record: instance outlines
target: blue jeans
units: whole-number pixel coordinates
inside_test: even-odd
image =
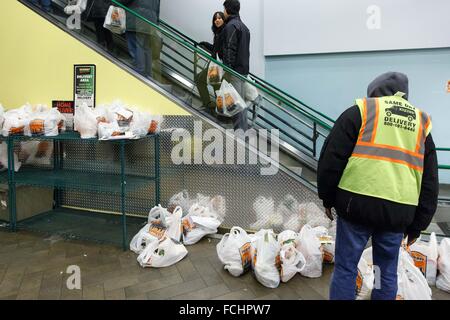
[[[43,9],[48,12],[51,10],[51,0],[30,0],[31,3],[37,6],[39,6],[39,1],[42,6]]]
[[[142,33],[130,32],[126,32],[126,36],[128,48],[129,53],[133,60],[134,67],[136,71],[145,76],[152,77],[152,56],[151,39],[150,35]]]
[[[356,297],[356,288],[357,266],[363,252],[370,237],[372,237],[373,257],[373,261],[374,265],[378,266],[380,271],[380,288],[374,288],[372,295],[372,300],[395,300],[398,288],[397,279],[397,272],[399,251],[403,237],[403,233],[398,233],[376,230],[370,227],[354,224],[344,219],[339,217],[337,221],[337,227],[335,255],[335,266],[331,282],[330,295],[330,300],[354,300]]]

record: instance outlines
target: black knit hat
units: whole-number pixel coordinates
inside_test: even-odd
[[[223,5],[229,15],[235,15],[239,14],[240,10],[240,4],[239,0],[226,0]]]

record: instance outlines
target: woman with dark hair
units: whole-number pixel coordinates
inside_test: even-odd
[[[214,35],[214,40],[213,44],[206,42],[200,42],[198,45],[210,53],[214,58],[218,55],[220,59],[222,59],[221,42],[223,42],[223,38],[222,31],[225,25],[225,16],[223,12],[219,11],[214,14],[212,21],[212,26],[211,28]]]
[[[223,43],[223,31],[225,24],[225,17],[223,12],[218,12],[214,13],[212,21],[212,31],[214,35],[214,43],[203,42],[199,43],[200,47],[208,52],[212,57],[222,59],[223,57],[222,51]],[[211,101],[211,97],[207,85],[207,75],[208,71],[209,63],[208,63],[204,70],[197,75],[196,83],[200,96],[202,103],[202,107],[207,109],[210,113],[214,114],[215,106],[213,101]],[[213,85],[214,91],[219,90],[220,86],[220,82],[216,85]]]

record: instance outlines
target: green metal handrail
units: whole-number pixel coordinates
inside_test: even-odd
[[[202,50],[197,48],[177,35],[172,34],[168,32],[162,28],[126,6],[120,3],[116,0],[112,0],[113,3],[118,6],[145,22],[169,38],[190,49],[207,60],[211,61],[222,67],[226,72],[241,80],[249,83],[254,86],[260,90],[284,103],[290,107],[303,115],[327,130],[331,130],[331,126],[316,117],[308,112],[294,105],[287,100],[283,97],[274,92],[273,92],[258,84],[250,81],[245,77],[235,71],[212,57]]]
[[[450,165],[439,165],[438,168],[441,169],[446,170],[450,170]],[[450,148],[441,148],[437,147],[436,150],[437,151],[439,151],[450,152]]]

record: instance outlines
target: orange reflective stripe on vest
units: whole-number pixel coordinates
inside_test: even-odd
[[[373,143],[376,133],[378,118],[378,112],[379,114],[378,105],[378,101],[375,99],[364,99],[364,111],[363,128],[362,133],[360,136],[360,141]]]
[[[420,111],[420,116],[419,129],[417,135],[416,151],[409,150],[394,146],[375,143],[377,131],[380,110],[379,105],[379,99],[375,98],[369,98],[363,100],[364,104],[362,115],[362,126],[359,135],[358,140],[352,155],[354,157],[375,159],[403,164],[417,171],[423,171],[423,161],[425,149],[425,141],[427,133],[427,129],[431,122],[427,114]]]
[[[404,164],[413,169],[419,171],[423,171],[423,156],[418,156],[398,150],[376,146],[356,145],[352,156],[357,157],[363,157],[382,160],[390,161]]]

